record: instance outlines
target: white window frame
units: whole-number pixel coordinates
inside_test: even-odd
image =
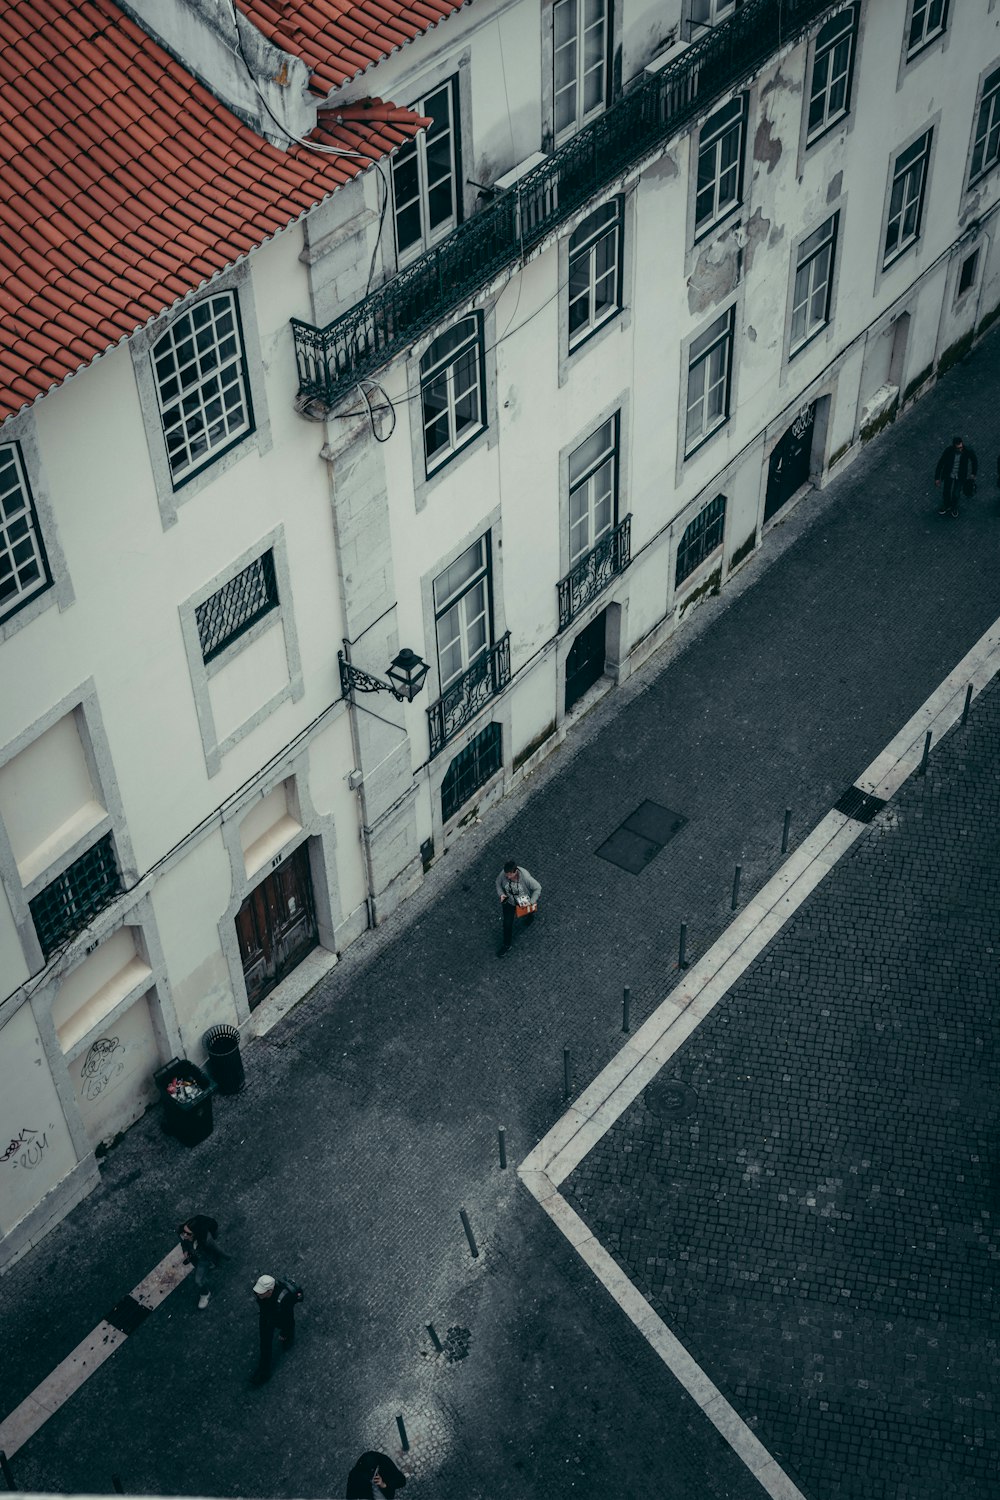
[[[832,302],[840,212],[833,214],[798,244],[793,280],[789,348],[790,358],[798,353],[829,325]],[[796,316],[800,309],[806,309],[802,330],[796,337]],[[820,316],[813,316],[818,297],[821,301]]]
[[[390,166],[393,204],[393,223],[397,265],[403,265],[416,258],[453,230],[460,221],[462,206],[460,161],[459,96],[458,75],[453,75],[430,89],[410,107],[415,113],[433,118],[434,123],[428,131],[422,131],[393,155]],[[431,223],[431,191],[450,181],[451,210],[435,223]],[[419,234],[404,246],[400,244],[400,214],[415,205],[419,216]],[[435,149],[442,135],[447,136],[448,171],[431,182],[430,175],[433,168],[431,148]],[[416,192],[401,205],[399,199],[399,179],[412,162],[416,166]],[[444,130],[438,128],[440,115],[432,115],[428,107],[440,96],[447,100],[448,123]]]
[[[552,43],[553,135],[557,143],[566,139],[606,108],[609,95],[612,17],[612,0],[554,0],[552,7]],[[587,60],[587,45],[589,37],[599,26],[601,30],[601,53],[599,63]],[[573,14],[575,31],[560,43],[559,37],[560,17]],[[599,74],[599,97],[588,107],[586,103],[587,82]],[[560,87],[559,67],[564,58],[568,65],[567,78]],[[563,101],[572,92],[572,108],[564,110]],[[588,10],[591,6],[600,11],[588,20]]]
[[[596,331],[621,311],[622,293],[624,199],[619,196],[598,208],[579,224],[569,240],[568,347],[571,352],[577,350]],[[574,309],[584,306],[584,317],[575,330],[572,326]],[[573,275],[582,269],[585,277],[578,289],[574,289]],[[598,263],[610,244],[611,248],[602,270]],[[601,290],[609,294],[604,304],[599,304],[598,297]]]
[[[969,177],[970,188],[995,168],[1000,162],[1000,66],[996,66],[984,79],[975,123]]]
[[[601,539],[618,525],[620,412],[615,412],[570,453],[568,463],[569,487],[568,536],[570,570],[596,547]],[[598,505],[610,496],[607,518],[603,524],[597,524]],[[606,440],[600,448],[582,458],[579,457],[601,434],[606,434]],[[582,502],[586,508],[574,520],[574,506]],[[574,473],[574,459],[579,465]]]
[[[171,323],[150,347],[150,361],[168,468],[174,490],[179,489],[255,429],[238,297],[235,291],[220,290],[199,298]],[[171,454],[171,437],[176,434],[181,440],[175,456]],[[204,446],[199,446],[199,434],[206,434]]]
[[[687,20],[691,39],[695,41],[704,29],[712,29],[735,14],[742,4],[744,0],[689,0]]]
[[[685,385],[684,432],[683,452],[686,460],[728,422],[730,416],[735,328],[735,307],[731,306],[690,342],[687,351],[687,372]],[[723,398],[721,407],[713,416],[711,412],[712,396],[720,390]],[[691,428],[692,411],[701,409],[701,417],[695,430]]]
[[[486,426],[486,406],[482,315],[476,311],[461,319],[433,340],[421,358],[419,368],[422,447],[427,478],[472,442]],[[447,428],[447,441],[432,454],[428,450],[428,434],[443,414]],[[475,392],[475,416],[459,428],[459,411],[461,402]],[[461,340],[435,358],[435,351],[464,327],[468,331]],[[444,398],[428,417],[427,395],[433,386]],[[468,380],[460,364],[470,352],[474,352],[473,378]]]
[[[748,103],[747,95],[743,92],[719,108],[703,124],[699,132],[695,169],[694,199],[695,239],[700,239],[741,206],[742,198]],[[735,138],[737,145],[735,160],[723,164],[724,144]],[[710,187],[711,191],[711,207],[708,213],[700,213],[699,202]],[[703,163],[711,159],[711,176],[703,182]],[[722,186],[731,181],[731,188]]]
[[[827,21],[816,36],[806,108],[807,114],[807,144],[811,144],[846,117],[850,111],[859,12],[857,2],[846,6]],[[819,98],[823,99],[822,116],[813,122],[813,108]],[[839,104],[833,103],[838,87],[842,87],[842,97]]]
[[[949,0],[911,0],[910,10],[906,21],[906,56],[908,61],[946,32],[948,22]]]
[[[15,591],[0,601],[0,622],[8,620],[50,588],[53,582],[32,493],[25,471],[19,442],[0,444],[0,589],[5,590],[12,579]]]
[[[439,695],[443,695],[493,644],[492,553],[491,532],[487,531],[461,553],[432,582],[432,598],[439,683]],[[447,576],[448,572],[475,551],[474,570],[456,587],[439,599],[438,586]],[[445,674],[443,643],[446,650],[457,644],[459,665]],[[447,620],[450,633],[442,644],[442,623]],[[481,642],[473,628],[482,623]]]
[[[897,260],[920,240],[934,133],[932,125],[893,158],[889,183],[886,220],[883,238],[882,268],[886,268]],[[898,232],[895,242],[890,245],[890,238],[895,228]],[[907,217],[912,216],[911,228],[906,232]]]

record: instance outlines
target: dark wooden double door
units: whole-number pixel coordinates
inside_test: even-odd
[[[568,713],[585,693],[604,675],[606,660],[606,644],[607,610],[604,610],[576,637],[567,657],[566,674],[565,709]]]
[[[810,478],[813,439],[817,405],[813,403],[801,412],[776,445],[770,457],[765,502],[764,519],[766,523]]]
[[[265,996],[317,944],[317,926],[307,846],[303,846],[286,860],[249,894],[235,919],[249,1006],[252,1010]]]

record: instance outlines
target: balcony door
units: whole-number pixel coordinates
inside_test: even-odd
[[[457,79],[451,79],[416,101],[411,107],[416,113],[432,119],[428,129],[401,147],[393,157],[391,165],[393,208],[398,264],[404,264],[428,249],[457,225],[461,216],[461,184],[460,151],[457,112]]]

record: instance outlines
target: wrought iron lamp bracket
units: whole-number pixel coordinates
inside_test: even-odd
[[[405,697],[390,684],[357,667],[346,659],[342,649],[338,654],[342,695],[346,698],[353,692],[368,693],[387,691],[398,701],[405,702]]]

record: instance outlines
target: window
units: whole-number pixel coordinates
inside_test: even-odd
[[[977,118],[970,175],[970,184],[999,163],[1000,159],[1000,68],[986,78],[983,87],[982,97]]]
[[[796,352],[825,327],[829,321],[833,282],[833,270],[838,220],[836,213],[800,243],[798,251],[793,291],[790,339],[790,351]]]
[[[884,266],[897,257],[919,238],[932,132],[928,131],[897,157],[894,165],[884,251]]]
[[[732,307],[702,334],[692,342],[689,349],[685,438],[685,456],[689,456],[699,445],[728,420],[734,320],[734,311]]]
[[[741,199],[742,160],[746,110],[745,96],[740,96],[724,106],[706,121],[700,132],[698,156],[695,221],[697,232],[702,232],[737,206]]]
[[[237,302],[234,293],[226,292],[204,298],[178,319],[153,346],[151,353],[158,405],[171,475],[175,487],[229,448],[253,428]]]
[[[492,641],[490,558],[490,534],[486,533],[435,579],[433,590],[441,694],[463,674]]]
[[[258,620],[279,604],[273,553],[269,550],[194,610],[203,659],[207,663],[217,656],[233,641],[243,634]]]
[[[557,141],[604,108],[607,99],[608,77],[609,0],[556,0],[553,9],[554,130]]]
[[[572,235],[569,247],[569,348],[574,349],[621,309],[622,199],[616,198],[587,217]]]
[[[907,45],[908,56],[912,56],[926,45],[944,32],[947,22],[948,0],[913,0]]]
[[[46,959],[62,944],[84,929],[97,914],[111,903],[122,888],[111,834],[107,834],[30,902],[29,907],[43,953]]]
[[[857,7],[852,5],[837,14],[821,28],[816,38],[808,112],[807,140],[812,141],[847,114],[849,109],[855,39],[857,27]]]
[[[482,327],[480,315],[476,314],[464,319],[433,341],[420,362],[421,405],[425,460],[428,475],[466,445],[484,426]]]
[[[960,271],[957,293],[957,297],[961,297],[974,287],[978,268],[979,252],[978,248],[963,260]]]
[[[690,22],[699,23],[703,26],[714,26],[734,14],[743,0],[691,0],[690,13]]]
[[[678,548],[675,581],[677,588],[689,576],[722,544],[725,524],[726,500],[725,495],[719,495],[704,507],[685,529]]]
[[[36,513],[22,464],[18,444],[0,446],[0,620],[7,618],[51,585],[52,581],[40,534]]]
[[[569,558],[571,567],[592,550],[603,537],[614,529],[617,519],[618,430],[619,417],[616,413],[569,456]]]
[[[412,105],[415,112],[433,120],[426,132],[407,143],[393,156],[391,164],[397,256],[401,261],[427,248],[456,225],[460,216],[459,180],[459,148],[456,114],[456,80],[450,80]]]
[[[493,723],[487,726],[474,737],[467,747],[452,760],[443,780],[441,792],[443,821],[447,822],[474,793],[503,768],[501,725]]]

